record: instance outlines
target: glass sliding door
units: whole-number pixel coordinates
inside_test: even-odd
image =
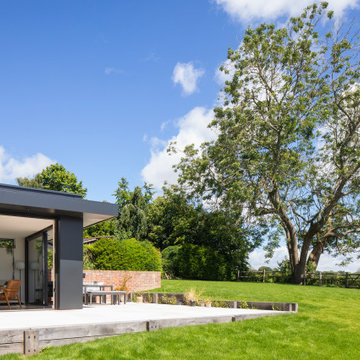
[[[30,236],[25,239],[25,257],[26,269],[25,273],[26,279],[26,292],[25,299],[27,304],[34,304],[48,306],[48,229]]]

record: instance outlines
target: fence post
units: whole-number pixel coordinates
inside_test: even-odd
[[[237,281],[241,280],[240,279],[240,271],[238,268],[237,273]]]
[[[266,271],[267,270],[263,269],[263,283],[267,282],[266,281]]]
[[[320,272],[319,275],[319,286],[322,286],[322,272]]]
[[[349,274],[350,273],[346,272],[346,276],[345,285],[346,288],[349,288]]]

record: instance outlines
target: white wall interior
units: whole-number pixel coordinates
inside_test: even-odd
[[[0,248],[0,284],[11,279],[17,279],[22,281],[21,296],[23,302],[25,299],[25,288],[24,284],[25,278],[25,270],[17,270],[17,262],[25,262],[25,237],[29,236],[50,226],[53,225],[53,220],[3,215],[0,215],[0,238],[15,239],[15,248],[9,251],[5,248]],[[34,273],[30,269],[29,278],[34,278]],[[39,274],[35,274],[35,279],[41,275],[40,272]],[[33,286],[30,279],[30,290]],[[30,254],[30,256],[36,256],[31,254]],[[30,262],[32,261],[30,257]]]

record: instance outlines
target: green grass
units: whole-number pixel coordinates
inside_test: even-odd
[[[241,322],[180,328],[169,328],[150,333],[128,334],[81,344],[76,344],[55,348],[48,348],[39,355],[26,358],[31,360],[60,359],[176,359],[289,359],[293,360],[300,359],[349,359],[353,360],[360,359],[360,290],[319,287],[302,287],[293,285],[250,283],[212,282],[196,281],[164,281],[160,291],[171,292],[186,292],[192,287],[216,299],[282,302],[299,302],[299,313],[287,315],[249,320]],[[20,355],[6,355],[0,359],[22,359]]]

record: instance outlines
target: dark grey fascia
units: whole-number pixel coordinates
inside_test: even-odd
[[[21,215],[32,216],[43,216],[50,217],[63,216],[84,217],[84,226],[88,226],[101,221],[118,216],[118,206],[110,203],[86,200],[82,199],[80,195],[47,190],[22,187],[4,184],[0,184],[0,213],[17,213]]]

